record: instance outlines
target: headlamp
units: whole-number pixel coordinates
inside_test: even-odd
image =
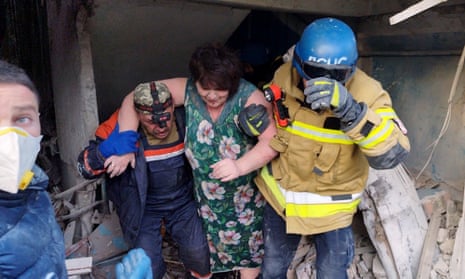
[[[155,124],[159,125],[160,128],[163,128],[167,126],[167,122],[171,119],[171,113],[169,112],[159,112],[161,113],[156,113],[152,114],[152,122]]]

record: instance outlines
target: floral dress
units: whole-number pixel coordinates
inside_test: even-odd
[[[210,177],[211,170],[210,165],[223,159],[228,158],[235,159],[239,158],[253,146],[254,140],[243,134],[236,124],[238,115],[243,108],[248,98],[256,87],[245,80],[241,80],[237,94],[229,98],[216,122],[212,121],[205,104],[198,94],[194,82],[190,78],[187,84],[185,101],[187,125],[186,138],[186,154],[192,167],[194,176],[194,192],[200,207],[200,211],[209,244],[211,256],[212,272],[221,272],[228,271],[243,267],[257,267],[261,265],[264,251],[262,229],[263,212],[265,201],[253,181],[256,171],[228,182],[224,182]]]

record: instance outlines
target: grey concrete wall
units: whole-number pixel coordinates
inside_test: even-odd
[[[428,160],[431,150],[430,145],[437,140],[444,123],[448,117],[449,106],[448,101],[459,58],[459,56],[415,56],[411,57],[376,57],[372,59],[373,75],[381,81],[385,87],[391,94],[396,111],[407,127],[412,149],[406,162],[408,167],[415,171],[421,170]],[[465,72],[462,72],[460,81],[457,87],[457,91],[451,102],[450,117],[450,123],[445,135],[440,139],[431,161],[425,170],[425,174],[431,175],[433,179],[457,184],[462,187],[465,176],[465,108],[464,104],[465,84]]]
[[[219,6],[199,4],[175,1],[146,1],[100,0],[96,2],[94,14],[90,19],[89,29],[92,35],[92,50],[100,119],[105,119],[119,106],[124,96],[135,88],[138,83],[165,78],[188,75],[188,62],[191,54],[196,47],[207,42],[214,41],[225,42],[249,12],[249,10]]]
[[[54,100],[59,150],[62,163],[63,187],[68,188],[82,180],[77,173],[76,166],[77,155],[93,134],[98,123],[96,99],[89,36],[85,29],[86,11],[82,9],[73,1],[47,1],[50,47],[50,51]]]

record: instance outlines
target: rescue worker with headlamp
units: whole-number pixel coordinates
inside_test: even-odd
[[[280,155],[262,169],[255,181],[268,202],[264,218],[265,255],[261,277],[268,279],[284,279],[302,235],[311,235],[317,251],[316,264],[317,278],[347,279],[347,270],[354,257],[354,244],[351,224],[367,180],[369,168],[384,169],[395,167],[408,155],[410,148],[405,128],[393,109],[389,94],[382,88],[381,84],[356,67],[358,56],[355,35],[349,26],[340,20],[332,18],[321,18],[308,25],[295,47],[292,61],[284,64],[276,71],[271,84],[283,92],[282,103],[287,110],[288,118],[284,125],[277,124],[277,134],[270,144]]]
[[[85,179],[92,179],[106,172],[109,178],[107,190],[109,199],[115,204],[124,236],[131,248],[142,248],[150,259],[154,279],[160,279],[166,274],[166,267],[162,255],[162,223],[178,246],[180,258],[186,270],[190,271],[190,278],[210,278],[209,250],[207,241],[197,209],[198,207],[193,195],[192,172],[184,153],[185,114],[183,107],[175,108],[171,93],[166,85],[161,82],[140,83],[135,89],[133,101],[140,121],[139,131],[119,131],[118,110],[106,121],[99,126],[96,132],[96,140],[92,140],[80,154],[78,160],[78,170]],[[125,165],[131,164],[133,168],[113,169],[112,165],[121,165],[121,160],[127,160]],[[132,162],[131,156],[135,156],[136,163]],[[135,142],[139,139],[137,147]]]

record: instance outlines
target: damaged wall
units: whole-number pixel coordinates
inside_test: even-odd
[[[412,149],[407,161],[409,167],[418,171],[426,164],[432,150],[430,146],[438,138],[448,113],[448,101],[459,58],[459,56],[415,56],[413,57],[380,57],[373,59],[373,75],[383,83],[387,90],[391,93],[396,111],[407,126]],[[458,85],[456,94],[452,101],[450,120],[450,124],[446,133],[440,141],[434,153],[430,164],[426,170],[436,181],[447,181],[461,186],[464,178],[465,160],[465,109],[464,105],[465,83],[465,73],[461,73],[462,80]]]
[[[48,1],[52,69],[56,116],[59,144],[67,175],[66,184],[71,187],[78,178],[74,169],[77,154],[92,136],[98,122],[107,117],[120,103],[123,96],[143,81],[187,74],[187,63],[193,49],[206,41],[227,41],[250,11],[244,7],[238,8],[195,3],[200,1],[119,1],[99,0],[90,3],[87,10],[89,18],[76,16],[80,1]],[[407,166],[411,169],[420,170],[426,162],[431,150],[427,147],[436,139],[446,117],[448,97],[461,49],[465,43],[464,3],[456,6],[437,7],[395,26],[389,26],[388,17],[394,13],[349,19],[359,39],[362,68],[380,80],[393,97],[394,106],[407,127],[413,150],[407,160]],[[465,176],[462,172],[464,165],[465,136],[463,126],[463,105],[464,83],[462,79],[455,97],[449,129],[437,148],[431,164],[426,169],[435,179],[455,182],[462,187]],[[320,16],[309,12],[305,14],[275,13],[269,15],[287,19],[283,21],[296,33],[300,33],[310,19]],[[254,37],[254,25],[244,26],[250,37]],[[92,78],[95,74],[95,89]],[[281,49],[283,41],[278,41]],[[271,33],[277,30],[266,30]]]
[[[120,104],[124,96],[135,88],[138,83],[159,79],[180,76],[186,76],[188,72],[188,62],[194,48],[206,42],[214,41],[225,42],[249,12],[249,10],[176,1],[110,1],[100,0],[94,8],[94,13],[89,19],[89,27],[92,37],[92,50],[99,110],[99,115],[102,120],[106,119]]]

